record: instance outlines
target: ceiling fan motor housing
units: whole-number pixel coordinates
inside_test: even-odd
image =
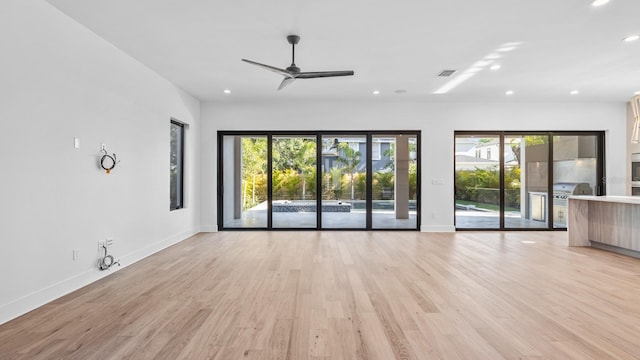
[[[288,35],[287,38],[288,42],[293,45],[295,45],[299,43],[300,39],[300,37],[296,35]]]
[[[292,73],[296,74],[301,72],[301,69],[293,64],[292,65],[286,68],[286,70]]]

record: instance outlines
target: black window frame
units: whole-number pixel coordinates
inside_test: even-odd
[[[360,131],[354,130],[302,130],[298,131],[286,130],[257,130],[253,131],[237,130],[218,130],[217,135],[217,179],[218,183],[217,192],[217,220],[219,231],[260,231],[264,230],[271,231],[420,231],[421,223],[421,189],[422,183],[421,176],[421,138],[422,134],[421,130],[364,130]],[[374,136],[389,135],[412,135],[416,137],[416,157],[417,169],[416,180],[417,184],[416,193],[416,228],[377,228],[373,226],[372,210],[373,180],[373,171],[367,171],[366,178],[366,226],[361,228],[322,228],[322,212],[316,212],[316,226],[303,228],[273,228],[271,203],[273,198],[272,187],[272,145],[274,136],[315,136],[316,144],[321,144],[322,137],[326,135],[336,136],[365,135],[367,144],[366,153],[367,169],[372,169],[372,141]],[[267,227],[230,227],[224,226],[223,214],[224,210],[224,190],[222,185],[224,181],[222,169],[225,156],[223,142],[224,136],[258,136],[267,138],[267,199],[268,204],[267,215]],[[316,183],[319,189],[322,183],[321,161],[322,155],[322,146],[318,145],[316,149]],[[317,209],[322,207],[322,197],[316,197]]]
[[[176,160],[177,171],[178,173],[177,179],[178,183],[174,202],[172,191],[172,187],[171,167],[173,166],[172,159],[172,155],[174,150],[172,145],[170,145],[170,185],[169,189],[170,211],[181,209],[185,207],[184,196],[184,159],[185,137],[185,124],[171,118],[170,125],[170,132],[172,127],[176,126],[178,130],[178,140]],[[170,144],[172,141],[171,136],[170,134]]]
[[[504,140],[506,136],[529,135],[545,135],[549,137],[548,164],[547,194],[552,194],[554,181],[553,175],[554,149],[554,136],[596,136],[596,178],[599,182],[594,191],[596,196],[606,196],[606,155],[605,151],[606,131],[600,130],[578,131],[554,130],[533,130],[529,131],[517,130],[495,130],[481,131],[455,130],[453,143],[454,149],[453,154],[453,175],[454,183],[453,210],[454,226],[457,231],[567,231],[567,227],[555,227],[553,221],[549,221],[548,227],[544,228],[523,228],[505,227],[504,216],[504,190],[505,186],[504,181]],[[497,136],[500,140],[499,160],[500,164],[500,223],[498,228],[456,228],[455,201],[455,171],[455,146],[457,135],[464,136]],[[553,201],[548,201],[546,210],[548,214],[553,214]]]

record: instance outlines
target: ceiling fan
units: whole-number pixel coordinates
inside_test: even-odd
[[[295,45],[299,43],[300,37],[296,35],[287,35],[287,40],[292,46],[292,62],[290,66],[285,69],[282,69],[245,59],[242,59],[242,61],[252,64],[284,76],[283,80],[280,84],[277,90],[280,90],[289,85],[297,79],[304,79],[328,77],[347,76],[355,75],[353,70],[345,71],[331,71],[309,72],[302,72],[300,68],[295,65]]]

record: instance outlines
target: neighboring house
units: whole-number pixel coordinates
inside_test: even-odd
[[[500,155],[500,145],[498,139],[492,139],[487,142],[477,143],[474,150],[475,154],[475,157],[483,159],[490,160],[499,161]],[[505,147],[505,154],[507,150]]]
[[[340,138],[340,142],[327,143],[323,143],[322,160],[323,158],[323,171],[328,172],[333,168],[341,166],[337,159],[345,156],[344,152],[338,148],[338,143],[347,143],[355,151],[360,152],[360,160],[356,170],[359,172],[365,172],[367,160],[366,140],[362,138]],[[372,145],[372,172],[389,170],[394,159],[393,156],[392,145],[396,140],[392,138],[374,138]]]
[[[456,143],[455,155],[456,157],[456,169],[461,170],[472,170],[476,168],[487,169],[491,167],[498,167],[500,159],[500,144],[498,139],[489,139],[489,141],[481,142],[476,138],[470,138],[468,139],[458,139]],[[504,161],[506,166],[518,166],[517,159],[509,144],[505,144],[504,149]]]
[[[455,155],[456,166],[456,170],[467,170],[486,169],[488,170],[493,169],[497,169],[499,165],[499,161],[495,160],[491,160],[483,159],[478,157],[466,155]]]

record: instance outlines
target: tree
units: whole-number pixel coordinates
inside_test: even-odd
[[[361,152],[357,151],[350,147],[348,143],[340,143],[337,147],[341,150],[340,155],[336,160],[343,165],[344,170],[349,173],[350,177],[351,200],[354,200],[355,189],[354,186],[354,178],[357,171],[356,171],[361,159]]]
[[[242,147],[242,203],[243,210],[254,206],[262,200],[256,198],[258,182],[262,187],[267,187],[263,180],[266,176],[267,166],[267,138],[255,138],[243,137],[241,145]],[[249,183],[251,186],[250,192],[251,200],[248,199]]]
[[[385,165],[384,169],[389,169],[393,171],[395,170],[395,142],[391,142],[389,147],[383,153],[384,156],[390,159]],[[416,143],[412,142],[409,142],[408,147],[409,154],[414,153],[417,151],[417,147]],[[411,161],[411,162],[415,162],[415,159]]]
[[[311,176],[315,177],[316,144],[313,139],[295,138],[281,138],[273,141],[273,163],[274,175],[277,170],[286,171],[291,170],[298,174],[302,181],[302,199],[306,198],[307,189],[306,191],[307,177]],[[283,181],[294,181],[291,177],[291,172],[288,172],[288,176],[282,178]],[[296,194],[290,193],[291,199]]]

